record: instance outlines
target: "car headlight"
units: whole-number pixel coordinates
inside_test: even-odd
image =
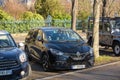
[[[92,57],[94,55],[93,50],[93,48],[90,48],[89,52]]]
[[[64,53],[58,50],[54,49],[51,48],[50,50],[52,54],[57,55],[63,55]]]
[[[20,62],[22,63],[27,61],[27,58],[25,53],[21,53],[19,56]]]

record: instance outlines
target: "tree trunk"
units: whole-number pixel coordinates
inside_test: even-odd
[[[98,0],[95,0],[94,3],[94,11],[93,9],[94,13],[94,22],[93,35],[93,46],[95,58],[98,58],[99,56],[99,25],[100,11],[100,2],[102,1]]]
[[[102,0],[102,5],[103,3],[102,10],[102,27],[104,31],[104,22],[105,12],[106,4],[106,0]]]
[[[71,14],[72,18],[71,23],[71,29],[76,31],[76,20],[77,12],[78,4],[78,0],[72,0],[72,9]]]

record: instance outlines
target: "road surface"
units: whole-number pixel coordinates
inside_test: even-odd
[[[64,72],[62,73],[56,73],[52,72],[54,73],[51,72],[50,74],[46,75],[44,74],[47,72],[45,72],[41,74],[37,74],[40,75],[39,78],[35,79],[38,80],[120,80],[120,60],[119,62],[111,63],[106,65],[98,66],[88,69],[74,71],[66,72],[66,70],[64,74]]]

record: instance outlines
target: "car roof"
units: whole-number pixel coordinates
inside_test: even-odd
[[[44,31],[45,30],[54,30],[58,29],[65,30],[72,30],[67,28],[61,27],[40,27],[38,28],[33,28],[36,29],[40,29]]]
[[[4,30],[0,30],[0,35],[3,34],[8,34],[10,33]]]

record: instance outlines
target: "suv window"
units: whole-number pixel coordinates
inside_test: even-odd
[[[104,23],[104,31],[109,32],[110,32],[110,23]]]

